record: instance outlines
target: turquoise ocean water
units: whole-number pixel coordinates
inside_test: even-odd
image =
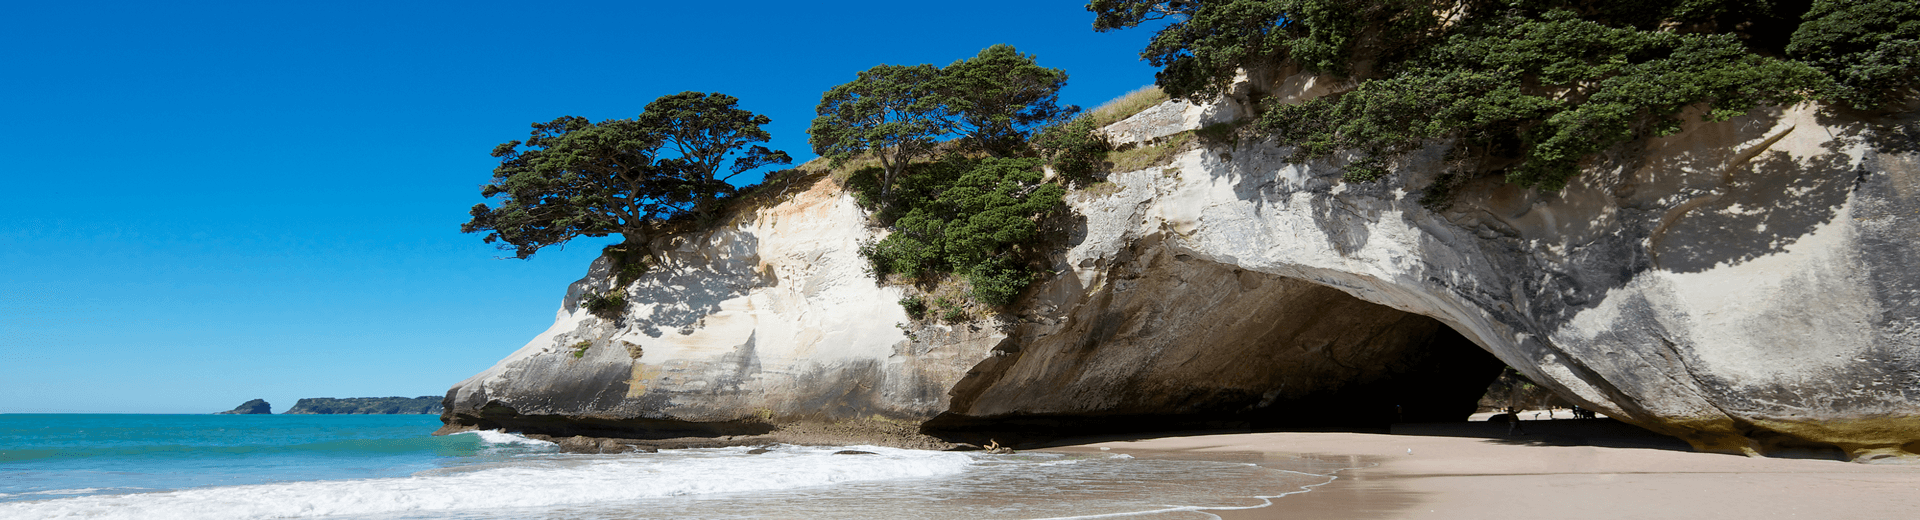
[[[438,437],[427,435],[440,425],[437,416],[141,415],[0,414],[0,519],[185,519],[334,518],[377,519],[935,518],[1083,518],[1116,515],[1145,518],[1210,518],[1209,509],[1265,507],[1277,497],[1331,481],[1351,460],[1194,461],[1107,454],[1022,453],[1007,455],[906,450],[875,447],[776,447],[767,454],[748,454],[748,448],[668,450],[652,454],[590,455],[560,454],[552,444],[497,432],[476,432]],[[876,455],[832,455],[850,448]]]

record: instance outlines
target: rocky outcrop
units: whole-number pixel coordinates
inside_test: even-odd
[[[441,398],[434,396],[422,396],[413,398],[399,397],[355,398],[302,398],[283,414],[439,414],[443,412]]]
[[[1713,450],[1757,453],[1818,447],[1866,460],[1920,453],[1920,271],[1920,159],[1910,133],[1913,110],[1894,117],[1835,115],[1806,106],[1769,110],[1639,143],[1598,160],[1561,193],[1540,193],[1482,177],[1456,185],[1449,205],[1436,208],[1419,202],[1445,168],[1445,142],[1411,155],[1383,183],[1343,183],[1332,165],[1287,163],[1288,150],[1251,139],[1193,147],[1163,166],[1112,174],[1100,188],[1071,194],[1051,277],[997,321],[952,325],[910,321],[895,303],[901,293],[866,276],[856,245],[876,236],[855,204],[827,181],[713,231],[660,242],[658,268],[625,289],[635,305],[616,320],[602,320],[578,309],[580,297],[611,288],[604,261],[570,291],[554,327],[491,369],[455,386],[447,395],[449,428],[504,428],[558,435],[753,434],[793,421],[877,417],[923,423],[926,431],[958,440],[983,433],[1024,438],[1080,431],[1234,425],[1365,424],[1466,415],[1503,363],[1582,406]],[[1155,140],[1218,119],[1218,107],[1169,105],[1123,127],[1126,135]]]
[[[588,276],[570,287],[553,326],[494,367],[455,386],[446,396],[448,430],[498,428],[558,436],[664,438],[697,435],[759,435],[787,422],[834,423],[865,417],[920,422],[946,409],[949,388],[1005,336],[992,327],[960,327],[908,337],[901,289],[877,285],[857,251],[862,242],[876,238],[863,211],[830,180],[816,177],[795,181],[778,205],[747,210],[734,221],[703,233],[673,237],[655,243],[648,273],[624,287],[616,287],[606,257],[594,262]],[[617,319],[603,319],[581,308],[583,298],[620,288],[632,304]]]
[[[262,399],[254,399],[246,402],[229,411],[219,412],[215,414],[271,414],[271,405]]]

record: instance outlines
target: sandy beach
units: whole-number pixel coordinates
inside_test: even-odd
[[[1920,519],[1920,464],[1861,464],[1818,458],[1827,454],[1810,453],[1804,458],[1761,458],[1693,452],[1682,442],[1609,420],[1599,420],[1523,421],[1527,435],[1507,436],[1505,423],[1467,423],[1399,425],[1383,433],[1319,432],[1215,434],[1082,443],[1048,449],[1052,451],[1104,451],[1150,457],[1217,457],[1238,454],[1252,460],[1350,457],[1362,467],[1338,472],[1339,479],[1306,493],[1279,498],[1271,508],[1211,512],[1225,519],[1504,519],[1534,518],[1577,519],[1719,518]]]

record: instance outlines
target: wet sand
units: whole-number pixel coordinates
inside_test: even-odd
[[[1321,459],[1349,458],[1364,467],[1339,472],[1340,479],[1306,493],[1282,497],[1270,508],[1211,512],[1225,519],[1600,519],[1699,518],[1898,519],[1920,518],[1920,464],[1859,464],[1819,458],[1759,458],[1694,452],[1682,442],[1606,419],[1593,420],[1523,421],[1527,435],[1507,436],[1505,423],[1466,423],[1399,425],[1384,433],[1312,432],[1217,434],[1130,440],[1084,440],[1049,451],[1129,453],[1138,456],[1217,458],[1225,456],[1282,460],[1305,455]]]

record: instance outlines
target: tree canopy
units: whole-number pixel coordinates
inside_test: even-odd
[[[1020,54],[1014,47],[1002,44],[989,47],[974,57],[957,61],[941,69],[934,92],[952,131],[963,136],[975,147],[995,157],[1015,157],[1025,152],[1027,141],[1036,130],[1046,125],[1062,123],[1080,111],[1078,106],[1058,104],[1058,94],[1068,81],[1064,70],[1040,67],[1033,56]]]
[[[1079,111],[1079,107],[1058,105],[1058,91],[1066,85],[1067,75],[1063,70],[1040,67],[1031,55],[1023,55],[1009,45],[994,45],[967,59],[958,60],[941,69],[928,65],[880,65],[859,73],[854,81],[834,87],[823,95],[809,133],[815,153],[838,163],[865,156],[877,158],[883,167],[878,194],[884,199],[905,167],[915,159],[930,157],[942,139],[959,138],[963,145],[995,157],[1015,157],[1029,154],[1028,140],[1043,126],[1062,123]]]
[[[689,92],[661,97],[636,118],[595,122],[569,115],[535,125],[527,141],[509,141],[494,148],[492,155],[502,161],[480,193],[485,198],[501,197],[498,205],[477,204],[470,210],[471,220],[461,227],[465,233],[486,232],[485,240],[525,260],[543,248],[583,236],[595,237],[620,234],[628,245],[644,245],[654,236],[662,222],[673,215],[708,207],[717,196],[734,190],[724,179],[757,167],[791,162],[786,154],[749,143],[765,142],[767,118],[736,108],[737,100],[727,95]],[[738,152],[723,177],[715,173]]]
[[[1351,153],[1345,177],[1356,182],[1381,178],[1387,160],[1432,138],[1459,138],[1464,163],[1503,173],[1508,181],[1555,191],[1577,172],[1580,161],[1636,137],[1676,132],[1683,109],[1703,105],[1706,120],[1725,120],[1764,104],[1791,104],[1811,97],[1866,108],[1889,107],[1913,96],[1920,79],[1920,5],[1908,0],[1816,1],[1732,0],[1225,0],[1216,2],[1123,0],[1092,0],[1096,30],[1123,29],[1156,20],[1168,21],[1141,54],[1161,69],[1156,82],[1175,98],[1206,99],[1223,94],[1239,72],[1263,81],[1263,71],[1300,70],[1350,79],[1352,88],[1301,104],[1265,103],[1260,127],[1296,149],[1296,161]]]
[[[660,97],[647,105],[637,120],[640,126],[658,134],[667,149],[668,157],[659,161],[660,168],[674,171],[679,179],[683,180],[701,208],[708,207],[718,195],[731,193],[734,189],[728,180],[739,174],[769,165],[792,163],[789,154],[752,143],[767,143],[772,137],[761,127],[770,123],[770,118],[737,108],[738,100],[726,94],[689,92]],[[728,157],[733,157],[731,164],[725,164]]]
[[[809,140],[816,154],[838,163],[867,154],[878,157],[883,169],[880,188],[882,197],[890,191],[893,179],[914,159],[930,154],[938,137],[944,133],[941,106],[930,93],[940,71],[930,65],[899,66],[882,64],[859,73],[855,81],[837,86],[824,93],[816,111],[818,115],[809,128]]]

